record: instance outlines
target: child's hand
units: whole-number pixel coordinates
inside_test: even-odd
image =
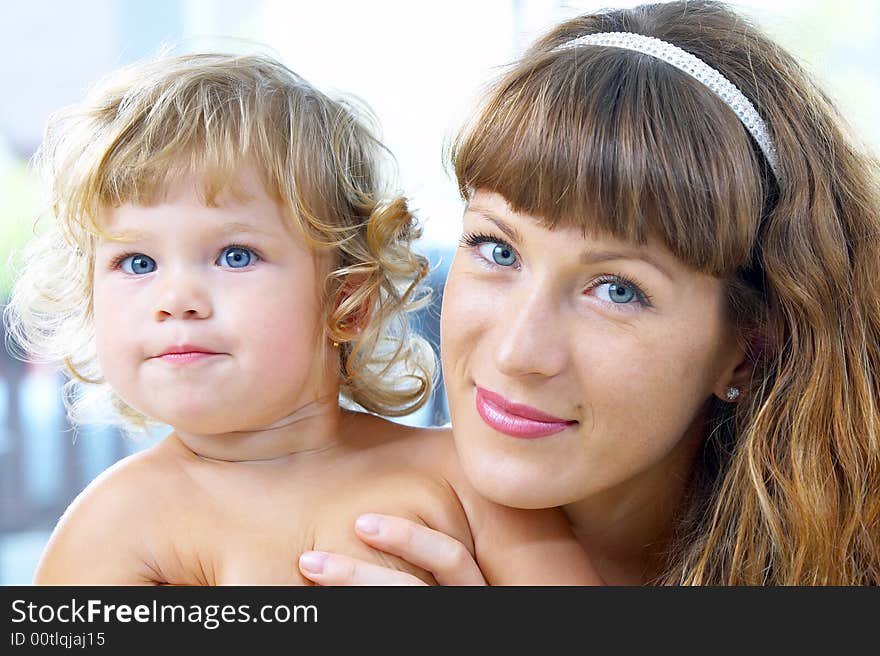
[[[440,585],[487,585],[483,575],[474,559],[462,543],[443,533],[401,518],[385,515],[369,514],[360,516],[355,525],[356,534],[370,546],[400,557],[414,565],[430,572]],[[299,565],[303,576],[321,585],[359,586],[380,585],[400,586],[405,585],[426,585],[423,581],[410,574],[334,553],[320,552],[305,552],[300,558]]]

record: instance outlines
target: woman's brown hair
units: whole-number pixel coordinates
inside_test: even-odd
[[[541,217],[547,226],[587,226],[639,243],[656,236],[684,263],[724,280],[729,313],[752,366],[752,379],[736,405],[712,399],[703,453],[694,469],[691,491],[678,519],[664,572],[656,582],[690,584],[880,584],[880,267],[880,186],[877,161],[853,145],[833,104],[791,56],[720,2],[686,1],[599,12],[569,20],[542,38],[494,84],[484,103],[452,145],[451,156],[463,198],[480,188],[503,194],[513,210]],[[662,39],[688,51],[722,73],[748,97],[768,125],[778,152],[780,174],[778,180],[735,113],[703,84],[653,56],[611,47],[591,46],[557,49],[574,38],[599,32],[633,32]]]

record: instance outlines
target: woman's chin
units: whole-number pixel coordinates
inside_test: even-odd
[[[461,463],[472,486],[484,497],[498,504],[510,507],[530,510],[555,507],[577,500],[577,494],[570,490],[566,490],[563,482],[556,478],[557,483],[552,482],[553,477],[529,467],[527,463],[512,463],[509,457],[498,463],[491,463],[484,459],[480,462],[474,463],[464,456]]]

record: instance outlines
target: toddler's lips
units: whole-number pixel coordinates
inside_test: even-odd
[[[222,354],[200,346],[187,344],[183,344],[166,349],[154,358],[170,363],[183,364],[192,363],[202,361]]]
[[[576,421],[563,419],[550,415],[532,407],[512,402],[499,395],[479,387],[476,387],[476,406],[478,413],[485,423],[495,430],[514,437],[523,438],[537,438],[556,434],[577,423]]]
[[[178,364],[183,364],[196,362],[220,355],[218,353],[199,351],[190,351],[186,352],[180,352],[166,353],[157,357],[166,362]]]

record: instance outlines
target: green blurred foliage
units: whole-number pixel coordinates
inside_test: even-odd
[[[14,160],[0,164],[0,305],[7,299],[11,289],[17,255],[33,234],[34,222],[37,215],[37,192],[33,174],[28,170],[26,162]]]

